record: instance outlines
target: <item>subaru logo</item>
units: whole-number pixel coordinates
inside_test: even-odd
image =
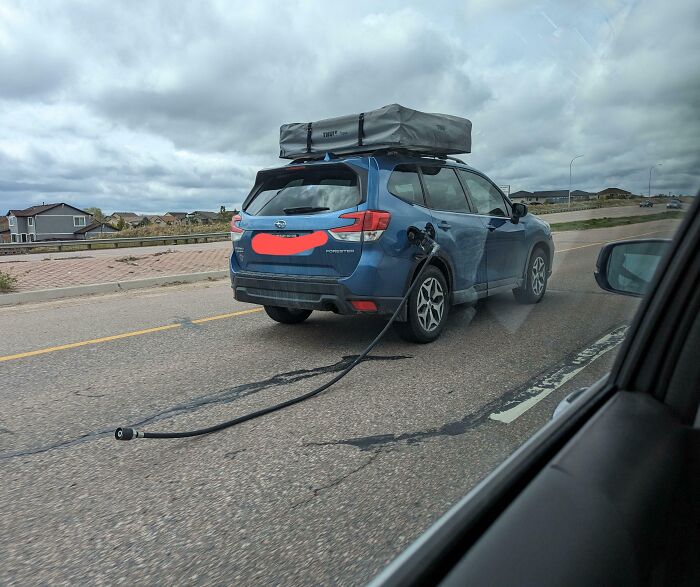
[[[277,220],[274,224],[275,227],[279,229],[283,229],[285,228],[287,224],[285,220],[279,219],[281,220]]]

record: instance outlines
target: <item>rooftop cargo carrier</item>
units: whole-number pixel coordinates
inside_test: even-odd
[[[398,149],[441,156],[471,152],[471,121],[452,115],[424,113],[395,104],[391,104],[372,111],[312,122],[283,124],[280,129],[280,158],[291,159],[323,157],[328,152],[340,155],[344,154],[363,153],[380,150]]]

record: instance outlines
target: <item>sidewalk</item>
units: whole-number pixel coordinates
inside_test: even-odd
[[[90,252],[76,252],[69,256],[56,257],[46,254],[39,261],[34,254],[32,260],[23,260],[21,256],[14,256],[12,261],[4,259],[0,266],[0,270],[11,275],[17,279],[15,292],[24,292],[97,284],[125,282],[157,277],[184,275],[213,271],[222,271],[227,269],[231,246],[229,242],[213,243],[221,246],[215,247],[208,246],[200,250],[191,249],[179,251],[179,247],[166,248],[152,252],[143,248],[120,249],[110,256],[94,255]]]

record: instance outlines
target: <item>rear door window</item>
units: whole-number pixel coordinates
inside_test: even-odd
[[[456,212],[467,213],[471,212],[464,192],[454,170],[448,167],[428,166],[421,166],[421,170],[427,193],[426,196],[428,204],[431,209]]]
[[[388,181],[387,188],[390,193],[399,198],[409,203],[425,206],[425,202],[417,167],[409,164],[402,164],[395,167]]]
[[[473,204],[479,214],[504,217],[511,217],[510,207],[501,193],[494,185],[484,178],[476,174],[462,170],[458,171],[468,190]]]
[[[244,209],[249,214],[259,216],[271,216],[301,214],[311,214],[343,210],[357,206],[363,201],[360,179],[352,169],[343,165],[333,166],[328,165],[315,167],[277,170],[273,173],[266,173],[254,196]]]

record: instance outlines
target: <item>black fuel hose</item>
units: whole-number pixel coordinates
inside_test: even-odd
[[[430,247],[425,262],[411,284],[394,312],[385,326],[366,348],[345,368],[337,375],[329,381],[318,387],[304,394],[276,404],[209,427],[189,431],[175,432],[156,432],[140,431],[130,427],[120,427],[115,430],[115,439],[120,440],[131,440],[137,438],[151,438],[168,439],[194,437],[214,433],[299,403],[317,395],[329,388],[343,378],[371,352],[384,336],[399,314],[403,306],[419,281],[419,279],[439,249],[439,245],[424,232],[411,226],[409,230],[409,240],[424,250]]]

